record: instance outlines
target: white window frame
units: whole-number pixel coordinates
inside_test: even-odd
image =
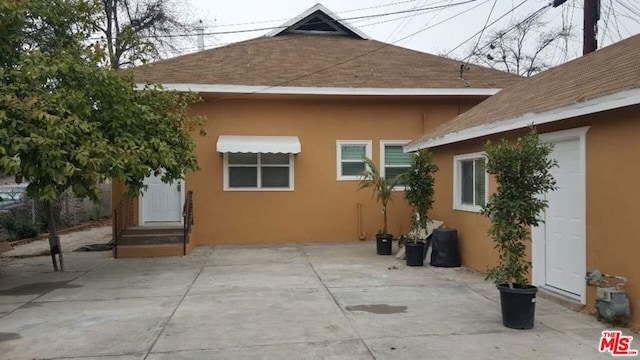
[[[484,158],[486,162],[486,152],[475,152],[477,153],[472,153],[454,156],[453,161],[453,209],[463,211],[474,212],[478,213],[482,210],[482,206],[478,205],[462,204],[462,161],[475,160]],[[488,201],[489,197],[489,175],[485,170],[485,205]],[[475,199],[475,183],[474,185],[474,201]],[[475,170],[474,175],[475,177]]]
[[[380,170],[381,176],[386,177],[385,151],[385,146],[404,146],[412,141],[409,140],[380,140]],[[405,191],[405,186],[403,185],[393,187],[393,191]],[[388,166],[393,167],[406,167],[404,166],[390,165]]]
[[[257,181],[258,187],[245,187],[239,188],[229,187],[229,170],[228,153],[223,153],[223,191],[261,191],[265,192],[272,191],[294,191],[294,154],[288,154],[289,158],[289,165],[269,164],[264,167],[289,167],[289,187],[275,188],[277,187],[260,187],[261,183],[261,177],[262,175],[260,169],[262,167],[261,160],[261,155],[265,153],[250,153],[253,154],[258,154],[258,160],[256,165],[246,165],[246,167],[257,167]]]
[[[367,157],[371,159],[372,157],[372,140],[336,140],[336,171],[338,181],[359,181],[362,177],[358,175],[342,175],[342,148],[343,145],[362,145],[366,147],[365,152]],[[346,161],[349,162],[356,162],[354,161]],[[365,163],[365,170],[367,167]]]

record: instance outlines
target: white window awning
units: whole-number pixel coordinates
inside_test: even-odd
[[[298,136],[248,136],[226,135],[222,135],[218,137],[217,146],[217,152],[224,153],[286,153],[297,154],[301,152],[301,145]]]

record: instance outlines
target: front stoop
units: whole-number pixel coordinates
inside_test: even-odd
[[[117,258],[159,257],[164,256],[183,256],[184,252],[183,242],[184,236],[184,230],[182,226],[176,227],[148,227],[133,227],[125,229],[120,242],[117,247]],[[187,253],[190,249],[187,243]]]

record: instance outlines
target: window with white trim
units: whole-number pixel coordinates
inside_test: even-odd
[[[411,167],[413,160],[413,153],[404,153],[403,148],[410,141],[396,141],[382,140],[380,143],[380,156],[381,162],[380,169],[382,176],[388,179],[392,179],[399,175],[408,171]],[[394,190],[404,190],[404,184],[399,183]]]
[[[476,212],[480,212],[488,199],[488,175],[486,171],[486,158],[484,153],[471,153],[473,154],[460,155],[454,157],[454,209],[459,210]]]
[[[293,190],[293,154],[273,153],[224,153],[224,190],[237,190],[242,191],[259,190],[266,191]]]
[[[337,180],[360,180],[362,172],[366,170],[365,157],[372,158],[372,142],[369,140],[337,140]]]

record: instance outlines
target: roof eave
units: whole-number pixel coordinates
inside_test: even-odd
[[[244,85],[210,84],[172,83],[161,84],[164,89],[182,92],[211,93],[236,94],[266,94],[289,95],[323,95],[374,96],[491,96],[502,90],[498,88],[362,88],[340,87],[312,87],[278,86]],[[142,88],[146,85],[143,83],[136,84],[138,88]]]
[[[562,120],[619,108],[640,104],[640,88],[634,88],[634,89],[623,91],[608,95],[538,113],[530,113],[504,120],[488,124],[473,127],[456,132],[448,133],[442,136],[421,141],[419,140],[406,145],[403,150],[406,152],[413,152],[421,149],[441,146],[509,131]]]

